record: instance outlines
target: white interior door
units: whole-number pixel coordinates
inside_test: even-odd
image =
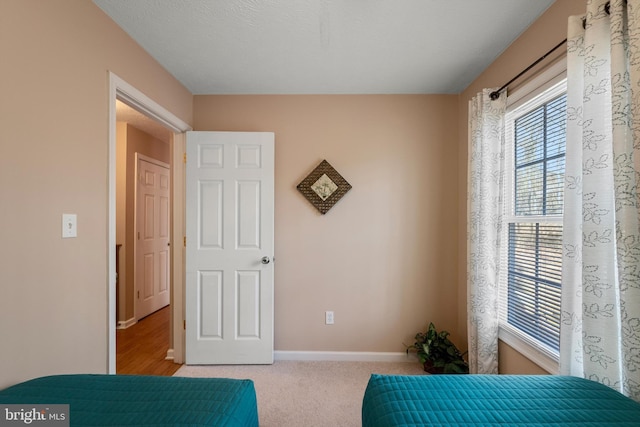
[[[140,155],[136,155],[137,184],[136,193],[136,237],[135,286],[136,300],[135,305],[136,319],[138,320],[168,305],[170,301],[169,275],[170,261],[169,239],[170,225],[169,213],[170,209],[170,180],[169,165]]]
[[[273,364],[273,304],[274,172],[274,133],[218,132],[187,132],[186,197],[186,328],[186,364]]]

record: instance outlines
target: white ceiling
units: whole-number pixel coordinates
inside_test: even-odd
[[[92,0],[162,65],[194,94],[454,94],[462,91],[534,21],[552,4],[554,0]]]

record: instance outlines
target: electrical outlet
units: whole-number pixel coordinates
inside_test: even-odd
[[[325,314],[325,323],[326,325],[330,325],[334,324],[334,312],[332,311],[326,311]]]

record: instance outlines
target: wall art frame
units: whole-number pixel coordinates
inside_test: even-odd
[[[325,159],[305,178],[296,187],[308,201],[323,215],[327,213],[352,187]]]

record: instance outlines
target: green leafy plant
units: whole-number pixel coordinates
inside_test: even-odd
[[[450,333],[446,331],[438,332],[432,322],[427,331],[416,334],[414,344],[407,347],[406,352],[415,351],[425,370],[430,373],[460,374],[469,373],[468,363],[463,359],[466,353],[461,353],[454,343],[449,340]]]

